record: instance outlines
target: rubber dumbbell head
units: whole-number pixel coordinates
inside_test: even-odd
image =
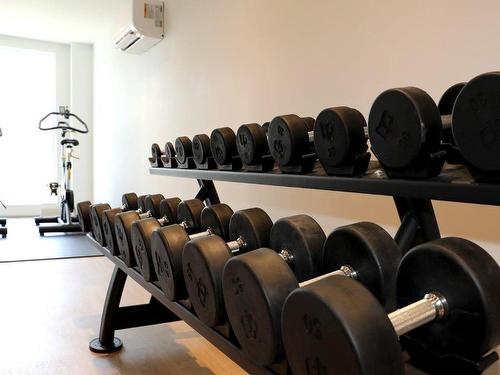
[[[81,227],[82,232],[86,233],[91,232],[92,228],[92,224],[90,216],[90,210],[92,203],[89,201],[85,201],[77,203],[77,213],[80,227]]]
[[[213,130],[210,137],[210,143],[211,151],[215,161],[219,165],[223,165],[230,164],[233,158],[238,155],[236,144],[236,136],[233,130],[227,127],[224,127]]]
[[[101,246],[106,246],[106,241],[104,236],[102,224],[102,219],[101,221],[103,211],[111,209],[110,205],[106,203],[99,204],[93,204],[90,208],[90,215],[92,226],[92,232],[95,239]]]
[[[188,158],[193,156],[192,146],[192,142],[189,138],[185,136],[180,136],[182,137],[178,137],[175,141],[175,144],[176,158],[179,164],[185,164]]]
[[[366,122],[363,115],[355,109],[347,107],[334,107],[323,110],[317,117],[314,128],[314,145],[320,161],[325,168],[332,167],[337,167],[352,162],[354,157],[367,151],[368,130]]]
[[[426,158],[431,154],[438,151],[441,139],[441,118],[437,107],[432,98],[423,90],[413,87],[406,87],[387,90],[379,95],[372,106],[369,116],[368,129],[372,150],[382,165],[391,169],[407,169]]]
[[[212,153],[210,147],[210,138],[205,134],[200,134],[194,136],[192,140],[192,146],[193,158],[195,162],[199,164],[203,164],[207,162],[208,158],[212,156]]]
[[[452,118],[454,139],[461,153],[468,163],[475,168],[488,174],[498,175],[500,171],[500,108],[498,104],[500,100],[500,72],[492,72],[477,76],[467,83],[458,96],[454,106]]]
[[[314,119],[308,117],[302,118],[293,114],[275,117],[270,123],[268,133],[268,137],[269,147],[271,154],[277,163],[281,165],[288,165],[293,163],[303,154],[310,153],[313,146],[314,135],[313,131],[314,127]]]
[[[238,211],[233,214],[230,221],[230,243],[218,236],[213,236],[192,240],[185,244],[182,258],[184,278],[190,300],[198,318],[208,326],[215,326],[224,324],[227,320],[222,291],[222,278],[223,268],[226,263],[233,255],[237,255],[269,245],[269,236],[273,223],[269,216],[261,208],[251,208]]]
[[[164,153],[161,149],[159,145],[157,143],[153,143],[151,147],[151,154],[154,161],[158,160]]]
[[[236,138],[237,142],[236,142],[238,153],[244,165],[252,165],[260,163],[264,155],[270,154],[269,146],[267,136],[267,131],[269,123],[263,124],[268,126],[262,126],[255,123],[241,125],[237,132]]]

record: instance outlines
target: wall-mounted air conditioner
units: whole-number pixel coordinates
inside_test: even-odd
[[[123,31],[115,41],[115,46],[123,51],[135,54],[140,54],[146,51],[159,42],[164,38],[164,6],[163,1],[155,0],[132,0],[133,5],[132,16],[132,24]]]

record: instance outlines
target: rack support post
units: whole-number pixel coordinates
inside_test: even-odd
[[[440,238],[440,231],[434,211],[431,200],[426,199],[406,198],[394,196],[395,203],[401,222],[401,224],[396,234],[395,239],[404,255],[410,249],[418,244]]]

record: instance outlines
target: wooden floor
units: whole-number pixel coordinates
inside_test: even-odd
[[[104,298],[112,270],[112,264],[105,258],[100,257],[0,264],[0,291],[2,303],[0,310],[0,374],[66,374],[71,375],[114,374],[245,374],[245,372],[184,323],[180,322],[119,331],[118,336],[124,340],[124,347],[120,352],[109,355],[95,355],[88,350],[88,342],[97,335]],[[146,303],[149,299],[148,294],[130,279],[125,288],[122,304],[133,304]]]

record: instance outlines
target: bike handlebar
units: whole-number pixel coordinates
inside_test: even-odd
[[[67,111],[61,112],[52,112],[48,114],[39,121],[39,129],[44,131],[60,129],[64,131],[74,131],[80,133],[85,134],[89,132],[89,130],[85,122],[76,115]],[[53,115],[63,116],[65,119],[69,119],[71,117],[75,118],[78,122],[84,126],[84,130],[70,126],[68,122],[64,121],[58,121],[57,126],[45,128],[42,127],[42,123],[49,117]]]

